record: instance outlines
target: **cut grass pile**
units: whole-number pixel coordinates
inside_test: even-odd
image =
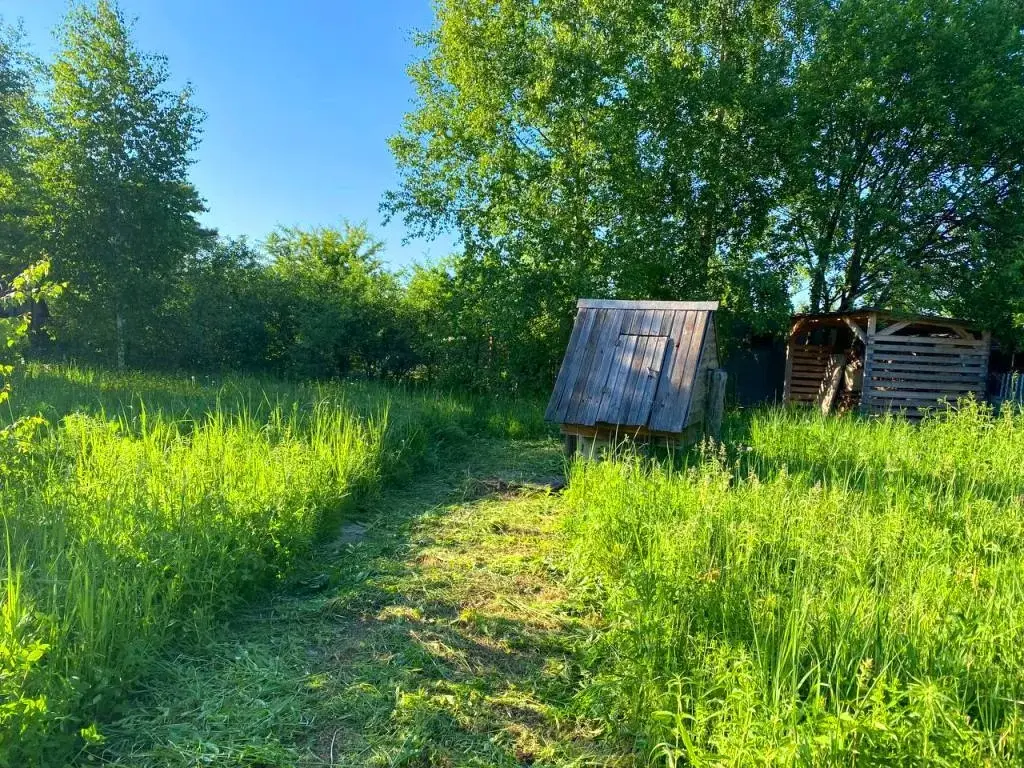
[[[462,440],[468,431],[529,432],[542,424],[530,405],[505,407],[361,384],[313,386],[239,380],[206,384],[182,377],[120,377],[80,370],[35,368],[16,385],[13,415],[42,413],[44,418],[25,422],[8,434],[4,445],[0,499],[4,538],[0,555],[0,765],[59,765],[102,738],[103,724],[123,716],[126,692],[145,674],[162,648],[201,641],[224,613],[287,573],[328,525],[380,487],[383,478],[409,472],[436,443]]]
[[[773,764],[976,765],[1022,761],[1024,662],[1024,421],[1018,413],[995,418],[982,407],[968,403],[958,412],[927,419],[919,427],[897,420],[863,421],[769,411],[736,428],[728,449],[709,450],[680,470],[630,457],[575,465],[568,494],[576,572],[601,606],[609,628],[592,651],[593,676],[581,694],[581,704],[620,733],[639,734],[637,750],[658,765]]]

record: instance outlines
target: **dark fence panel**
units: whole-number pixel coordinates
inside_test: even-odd
[[[729,401],[733,404],[743,407],[749,407],[764,404],[781,403],[785,370],[785,341],[773,339],[755,341],[731,351],[723,366],[728,374],[727,392]]]

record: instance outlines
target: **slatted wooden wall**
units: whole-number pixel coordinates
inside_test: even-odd
[[[688,422],[700,360],[707,347],[708,329],[713,327],[712,315],[718,304],[694,302],[629,302],[581,300],[567,350],[545,416],[550,421],[565,425],[592,426],[603,424],[644,429],[654,432],[680,433]]]
[[[830,358],[833,353],[831,346],[808,344],[798,344],[791,340],[787,348],[786,377],[784,391],[784,402],[810,405],[815,403],[820,393],[825,379]]]
[[[918,409],[938,407],[942,401],[954,402],[960,397],[972,394],[981,399],[985,396],[991,341],[987,333],[980,338],[962,331],[954,336],[896,335],[889,328],[875,333],[869,333],[861,408],[865,413],[880,413],[891,410],[906,409],[908,415],[914,417]]]

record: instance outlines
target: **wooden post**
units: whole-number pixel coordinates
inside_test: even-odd
[[[981,334],[984,345],[984,360],[981,371],[980,394],[979,400],[983,401],[987,400],[988,388],[988,381],[991,353],[991,331],[985,331]]]
[[[709,377],[705,415],[705,428],[707,435],[720,440],[724,409],[727,373],[721,369],[712,369],[707,372]]]
[[[791,397],[792,381],[793,357],[794,345],[796,334],[804,324],[804,320],[802,319],[793,324],[787,337],[786,344],[786,355],[783,394],[783,405],[789,405]]]
[[[874,343],[877,331],[877,316],[874,312],[868,316],[868,323],[865,341],[865,351],[860,409],[862,414],[870,413],[872,405],[871,392],[871,387],[874,350]]]

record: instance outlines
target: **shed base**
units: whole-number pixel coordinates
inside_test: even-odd
[[[625,449],[636,450],[646,454],[651,448],[671,449],[685,447],[699,442],[703,436],[703,424],[698,423],[689,426],[681,433],[656,433],[641,429],[628,429],[609,427],[596,427],[577,425],[562,425],[561,430],[564,440],[564,449],[567,456],[581,456],[586,458],[599,459]]]

